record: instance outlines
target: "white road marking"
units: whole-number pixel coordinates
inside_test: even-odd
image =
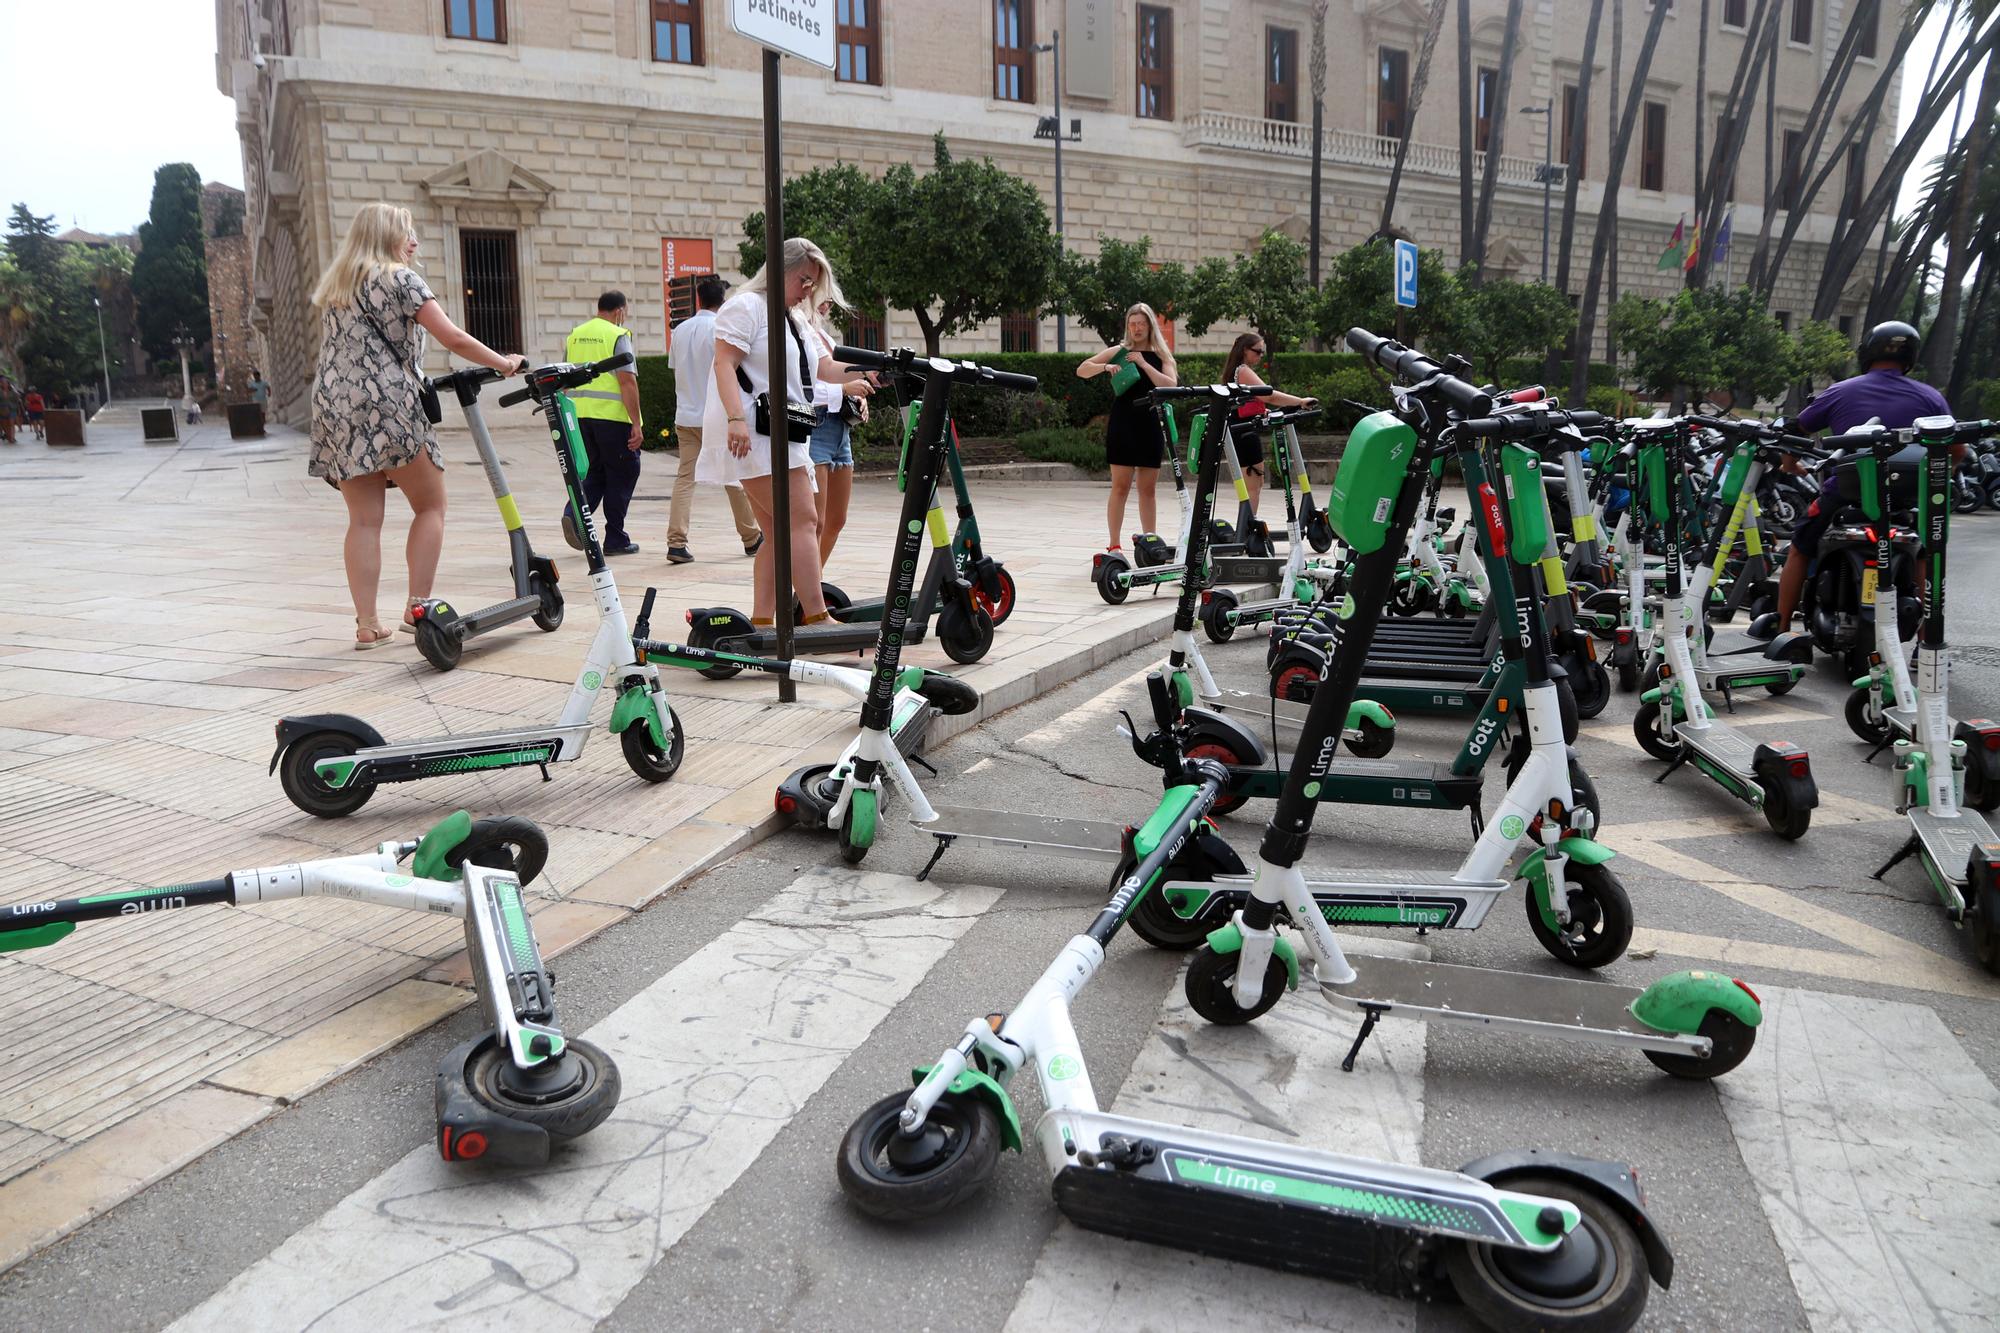
[[[807,873],[583,1035],[617,1060],[624,1094],[612,1118],[539,1171],[498,1172],[446,1165],[429,1145],[416,1151],[303,1229],[173,1326],[176,1330],[415,1329],[522,1320],[540,1332],[593,1328],[703,1215],[888,1013],[903,1001],[1000,893],[986,887],[916,882],[907,876],[817,869]]]
[[[1191,1013],[1178,983],[1115,1101],[1114,1111],[1160,1121],[1414,1164],[1420,1161],[1426,1025],[1392,1020],[1378,1026],[1350,1075],[1339,1067],[1358,1027],[1359,1015],[1335,1008],[1303,987],[1249,1028],[1213,1028]],[[1273,1328],[1305,1322],[1315,1329],[1368,1331],[1414,1329],[1418,1305],[1314,1278],[1228,1262],[1085,1231],[1065,1221],[1052,1234],[1006,1325],[1007,1333],[1031,1333],[1050,1328],[1121,1328],[1206,1333]]]
[[[1988,1328],[2000,1289],[2000,1270],[1989,1260],[2000,1212],[2000,1096],[1933,1011],[1918,1005],[1809,991],[1763,990],[1765,1017],[1755,1049],[1745,1065],[1715,1086],[1786,1260],[1796,1289],[1815,1331]]]
[[[1068,710],[1050,722],[1018,739],[1014,746],[1031,751],[1043,750],[1066,741],[1100,719],[1115,715],[1122,708],[1131,708],[1132,686],[1143,681],[1150,672],[1161,669],[1162,662],[1151,662],[1123,678],[1102,688],[1095,696]]]

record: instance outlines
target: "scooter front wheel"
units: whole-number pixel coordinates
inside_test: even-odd
[[[1571,966],[1587,969],[1602,968],[1622,956],[1629,945],[1635,922],[1629,897],[1618,878],[1604,864],[1589,865],[1573,860],[1566,862],[1566,882],[1549,888],[1565,895],[1570,919],[1566,924],[1555,921],[1553,911],[1545,914],[1533,891],[1525,895],[1528,917],[1533,934],[1551,956]]]
[[[981,1098],[947,1092],[938,1100],[917,1135],[904,1135],[899,1120],[909,1094],[893,1093],[871,1105],[851,1125],[840,1144],[836,1172],[842,1190],[854,1206],[870,1216],[889,1221],[915,1221],[943,1214],[979,1192],[991,1177],[1002,1150],[997,1112]]]
[[[1343,741],[1347,749],[1356,757],[1370,759],[1386,757],[1393,750],[1395,738],[1394,726],[1385,726],[1366,716],[1356,718],[1355,737]]]
[[[1636,741],[1650,757],[1665,762],[1676,761],[1684,747],[1682,742],[1662,736],[1659,730],[1661,707],[1660,700],[1642,702],[1634,714],[1633,730]]]
[[[1844,714],[1847,724],[1858,739],[1872,746],[1879,746],[1890,738],[1891,724],[1874,704],[1877,696],[1873,684],[1852,690],[1844,707]]]
[[[1101,599],[1109,605],[1118,605],[1125,602],[1130,592],[1130,585],[1121,581],[1121,577],[1128,572],[1129,566],[1122,557],[1106,554],[1095,571],[1094,582]]]
[[[991,647],[994,636],[994,623],[990,615],[974,602],[968,615],[962,606],[955,604],[946,607],[940,617],[938,629],[940,643],[948,657],[957,664],[968,665],[981,661]]]
[[[1508,1177],[1503,1183],[1508,1190],[1567,1201],[1582,1213],[1578,1225],[1550,1252],[1535,1252],[1480,1243],[1456,1242],[1445,1251],[1445,1267],[1454,1289],[1474,1317],[1489,1328],[1585,1331],[1630,1329],[1646,1306],[1650,1276],[1642,1245],[1631,1223],[1598,1195],[1564,1179],[1539,1176]]]
[[[973,595],[975,603],[985,611],[996,628],[1005,623],[1015,606],[1017,597],[1016,583],[1011,573],[1002,568],[997,571],[998,595],[989,594],[975,577]]]
[[[1732,1071],[1748,1057],[1755,1043],[1756,1029],[1734,1016],[1719,1009],[1711,1009],[1704,1017],[1697,1031],[1712,1042],[1712,1053],[1706,1058],[1647,1050],[1645,1054],[1658,1068],[1677,1078],[1695,1081],[1707,1081]]]
[[[852,794],[847,808],[843,815],[839,835],[840,852],[844,862],[851,865],[860,864],[871,847],[877,831],[878,815],[876,792],[858,786]]]
[[[665,752],[653,743],[650,726],[630,725],[620,736],[622,749],[627,762],[636,775],[649,782],[664,782],[671,778],[680,766],[684,757],[685,735],[676,712],[670,707],[668,712],[673,735]]]
[[[1237,1002],[1233,990],[1241,952],[1220,954],[1204,944],[1193,956],[1185,978],[1184,991],[1191,1007],[1207,1022],[1221,1026],[1235,1026],[1250,1023],[1270,1010],[1284,993],[1288,977],[1284,962],[1274,953],[1268,961],[1261,996],[1255,1007],[1246,1009]]]
[[[1601,714],[1611,698],[1612,687],[1608,669],[1601,663],[1580,653],[1565,666],[1576,703],[1577,716],[1581,719],[1590,720]]]
[[[1141,940],[1155,948],[1183,953],[1202,944],[1214,927],[1209,923],[1182,918],[1168,900],[1163,889],[1149,889],[1141,894],[1127,922]],[[1137,862],[1128,856],[1115,868],[1107,890],[1114,891],[1133,871]]]
[[[372,783],[357,783],[338,788],[329,785],[314,769],[317,761],[351,755],[361,747],[357,738],[344,732],[322,731],[299,738],[286,749],[279,763],[279,775],[284,793],[300,811],[322,818],[338,818],[353,813],[367,803],[376,788]]]
[[[1238,602],[1234,594],[1226,590],[1214,590],[1205,597],[1199,614],[1205,634],[1211,642],[1219,644],[1229,641],[1234,635],[1236,624],[1232,617]]]
[[[474,1099],[503,1116],[535,1125],[557,1139],[575,1139],[600,1125],[616,1108],[622,1089],[620,1073],[608,1054],[586,1041],[570,1038],[548,1068],[530,1076],[516,1070],[508,1053],[490,1034],[473,1049],[464,1069],[464,1083]]]
[[[1964,774],[1964,804],[1975,811],[1990,812],[2000,805],[2000,752],[1986,749],[1982,739],[1975,737],[1968,746]]]
[[[549,848],[547,836],[533,821],[518,816],[500,816],[475,821],[468,839],[445,855],[446,864],[455,869],[469,863],[489,869],[512,872],[524,883],[534,880],[546,864]]]

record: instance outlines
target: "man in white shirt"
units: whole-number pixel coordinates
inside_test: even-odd
[[[727,287],[719,276],[709,274],[698,279],[695,289],[698,312],[672,330],[669,353],[676,384],[675,436],[680,458],[671,498],[667,558],[673,564],[695,560],[688,546],[688,526],[696,485],[695,470],[703,446],[702,425],[714,359],[714,313],[723,303]],[[742,487],[732,485],[725,487],[745,555],[755,555],[764,540]]]

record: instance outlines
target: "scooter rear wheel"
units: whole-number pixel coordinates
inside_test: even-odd
[[[1631,1329],[1645,1309],[1650,1278],[1643,1247],[1631,1223],[1600,1196],[1569,1181],[1553,1177],[1520,1176],[1501,1182],[1509,1190],[1562,1200],[1576,1206],[1583,1216],[1575,1229],[1551,1252],[1540,1253],[1477,1243],[1454,1243],[1445,1251],[1445,1266],[1453,1287],[1470,1312],[1486,1327],[1576,1331]]]
[[[1255,1008],[1246,1009],[1239,1005],[1233,994],[1233,984],[1238,972],[1240,952],[1219,954],[1205,944],[1193,955],[1185,979],[1184,990],[1191,1007],[1206,1021],[1223,1027],[1250,1023],[1270,1010],[1284,993],[1288,977],[1284,962],[1274,953],[1267,963],[1261,996]]]
[[[1552,957],[1569,965],[1587,969],[1601,968],[1622,956],[1629,945],[1635,922],[1629,897],[1617,877],[1605,865],[1588,865],[1572,860],[1567,863],[1567,881],[1551,889],[1566,894],[1571,919],[1566,927],[1546,921],[1532,893],[1523,894],[1532,933]]]
[[[654,744],[649,727],[642,725],[629,726],[620,736],[622,750],[628,764],[636,775],[649,782],[664,782],[671,778],[680,766],[684,757],[685,735],[676,712],[670,707],[668,711],[673,731],[667,750],[663,752]]]
[[[1164,888],[1154,888],[1142,893],[1127,922],[1138,937],[1152,947],[1168,951],[1185,952],[1202,944],[1214,928],[1212,924],[1189,920],[1180,916],[1166,900]],[[1129,857],[1119,863],[1110,879],[1108,888],[1114,891],[1134,870],[1137,861]]]
[[[1712,1044],[1711,1054],[1704,1058],[1647,1050],[1644,1055],[1658,1067],[1673,1077],[1695,1081],[1706,1081],[1727,1073],[1739,1066],[1751,1054],[1757,1030],[1734,1016],[1719,1009],[1711,1009],[1704,1017],[1698,1029],[1699,1035],[1709,1038]]]
[[[585,1040],[567,1039],[546,1095],[519,1091],[519,1078],[509,1079],[513,1068],[509,1054],[490,1034],[474,1048],[463,1071],[466,1088],[476,1100],[504,1116],[538,1126],[555,1139],[576,1139],[601,1124],[615,1109],[623,1086],[616,1065],[606,1053]]]
[[[305,735],[287,747],[279,763],[279,775],[284,793],[300,811],[322,818],[339,818],[357,811],[371,798],[375,788],[371,782],[335,789],[318,776],[314,766],[318,760],[342,757],[355,753],[362,746],[354,736],[338,731],[322,731]]]
[[[1989,812],[2000,806],[2000,753],[1984,748],[1983,743],[1976,739],[1968,747],[1964,775],[1964,799],[1967,806],[1975,811]]]
[[[447,672],[455,668],[462,656],[463,640],[455,633],[441,628],[428,616],[416,622],[414,633],[419,653],[438,671]]]
[[[889,1221],[915,1221],[943,1214],[980,1191],[991,1177],[1002,1150],[997,1112],[982,1098],[947,1092],[934,1106],[918,1136],[903,1137],[899,1118],[908,1100],[907,1092],[887,1095],[866,1109],[851,1125],[840,1144],[836,1172],[843,1192],[854,1206],[870,1216]]]
[[[532,881],[546,865],[549,849],[548,837],[535,822],[522,817],[503,816],[476,820],[468,838],[445,856],[446,864],[455,869],[469,862],[483,868],[512,872],[524,883]]]
[[[1782,777],[1765,782],[1762,812],[1770,829],[1780,837],[1789,841],[1796,841],[1809,830],[1812,808],[1795,798],[1791,777]]]
[[[1602,713],[1611,698],[1612,688],[1609,672],[1602,663],[1579,653],[1564,664],[1575,701],[1578,718],[1586,720],[1593,719]]]
[[[540,609],[533,614],[532,621],[542,632],[553,632],[561,627],[564,619],[564,600],[558,586],[532,574],[529,581],[540,599]]]
[[[1204,599],[1199,614],[1204,631],[1211,642],[1219,644],[1227,642],[1233,637],[1236,627],[1232,615],[1238,603],[1234,593],[1219,589],[1211,591]]]

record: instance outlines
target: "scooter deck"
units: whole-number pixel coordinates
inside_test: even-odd
[[[1375,1009],[1391,1017],[1409,1017],[1486,1026],[1534,1036],[1605,1043],[1690,1055],[1704,1039],[1660,1032],[1634,1018],[1628,1008],[1643,992],[1634,988],[1591,980],[1381,957],[1348,958],[1357,978],[1344,986],[1318,982],[1328,1001],[1366,1011]]]
[[[960,840],[1071,857],[1115,863],[1123,856],[1124,826],[1110,822],[941,805],[935,807],[938,819],[922,828],[940,839]]]
[[[1884,719],[1898,738],[1909,739],[1915,737],[1918,721],[1918,709],[1911,707],[1890,706],[1882,709]],[[1947,733],[1952,729],[1953,723],[1951,719],[1947,719]]]
[[[1911,807],[1907,812],[1914,833],[1921,843],[1927,861],[1956,888],[1968,883],[1968,867],[1971,857],[1980,845],[1994,841],[1994,834],[1981,814],[1962,808],[1952,817],[1940,816],[1927,806]]]
[[[1726,769],[1746,782],[1758,783],[1753,764],[1758,743],[1723,723],[1711,721],[1708,725],[1700,728],[1676,727],[1675,737],[1713,764]]]

